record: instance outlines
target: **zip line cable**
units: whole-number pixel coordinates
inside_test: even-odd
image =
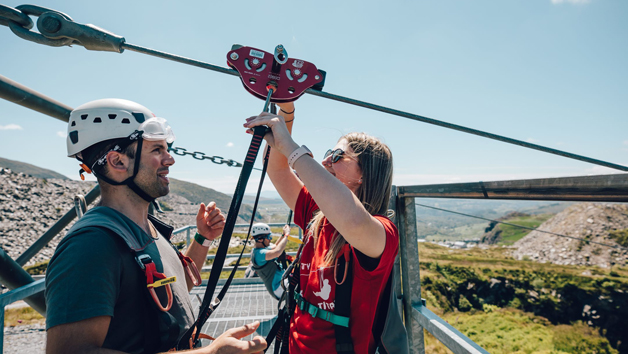
[[[487,138],[544,152],[615,169],[623,171],[628,171],[628,167],[613,163],[539,145],[479,130],[438,120],[431,118],[362,101],[310,88],[304,91],[305,93],[353,105],[422,122]],[[240,77],[239,73],[235,70],[180,56],[127,43],[122,43],[121,48],[185,64]]]
[[[483,220],[511,226],[538,232],[550,234],[561,237],[579,240],[583,242],[591,243],[611,248],[614,248],[624,250],[628,250],[628,249],[622,246],[618,245],[610,245],[603,243],[588,240],[581,238],[560,234],[548,231],[540,230],[536,228],[532,228],[521,225],[495,220],[473,215],[463,213],[431,206],[426,205],[418,203],[415,203],[415,205],[427,208],[469,217]]]
[[[125,50],[132,51],[210,70],[239,77],[239,73],[235,70],[188,58],[132,44],[126,43],[125,38],[93,26],[89,26],[74,22],[69,16],[58,11],[37,6],[29,5],[21,5],[13,8],[0,4],[0,25],[9,26],[16,35],[24,39],[38,43],[53,46],[69,46],[75,44],[80,45],[89,50],[106,51],[121,53]],[[366,102],[309,88],[305,93],[385,113],[446,128],[540,151],[614,169],[628,172],[628,167],[613,163],[539,145],[467,127],[446,122]],[[40,33],[32,31],[33,23],[29,16],[38,16],[37,27]]]

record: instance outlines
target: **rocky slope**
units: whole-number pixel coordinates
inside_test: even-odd
[[[517,248],[512,255],[517,259],[528,259],[539,262],[548,262],[565,265],[596,265],[604,268],[608,268],[613,265],[628,265],[628,251],[624,248],[613,248],[566,237],[561,237],[537,231],[533,231],[513,245]],[[572,206],[540,225],[537,229],[583,239],[590,241],[615,246],[619,245],[609,235],[614,231],[628,229],[628,205],[618,204],[592,203],[580,203]]]
[[[15,172],[5,167],[0,167],[0,247],[15,260],[27,249],[47,230],[69,210],[74,207],[73,200],[74,196],[78,194],[85,195],[95,186],[95,182],[84,182],[65,179],[47,179],[34,177],[28,174]],[[199,204],[175,193],[171,193],[167,196],[159,199],[163,206],[167,206],[167,210],[162,214],[156,214],[159,218],[176,228],[188,225],[194,225]],[[30,265],[47,260],[52,256],[56,247],[73,223],[73,222],[60,233],[26,265]],[[248,223],[251,207],[243,205],[244,218],[238,217],[237,223]],[[218,205],[226,215],[230,202],[230,198],[226,200],[219,200]],[[172,240],[181,241],[185,239],[185,233],[181,233]],[[240,241],[234,238],[234,245]]]
[[[43,179],[20,173],[13,172],[9,169],[0,167],[0,245],[14,260],[21,254],[70,209],[74,207],[73,200],[74,196],[78,194],[86,195],[94,187],[95,183],[58,179]],[[67,232],[66,228],[29,263],[39,262],[50,258],[62,236]]]

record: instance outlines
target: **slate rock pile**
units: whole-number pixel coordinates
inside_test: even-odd
[[[13,172],[9,169],[0,167],[0,247],[14,259],[18,257],[27,249],[47,230],[69,210],[74,207],[73,197],[78,194],[85,195],[96,185],[92,182],[83,182],[59,179],[43,179],[20,173]],[[33,258],[28,264],[32,264],[49,259],[53,254],[56,246],[68,229],[70,224]]]
[[[543,263],[548,262],[563,265],[596,265],[603,268],[608,268],[614,265],[624,266],[628,264],[628,252],[623,248],[613,248],[586,242],[591,241],[609,245],[617,246],[616,241],[609,236],[612,231],[628,229],[628,205],[600,203],[582,203],[571,206],[539,226],[537,229],[587,240],[585,241],[557,236],[537,231],[532,232],[514,244],[517,249],[512,254],[517,259],[528,259]]]
[[[44,179],[13,171],[7,168],[0,167],[0,246],[11,258],[16,259],[26,250],[67,212],[74,207],[73,197],[78,194],[85,195],[95,186],[96,182],[88,182],[58,179]],[[164,213],[155,213],[159,219],[173,226],[177,229],[187,225],[195,225],[199,205],[179,195],[171,193],[166,196],[158,199],[162,205],[167,207]],[[57,246],[74,222],[73,221],[33,258],[26,265],[31,265],[48,260],[52,257]],[[184,232],[173,237],[173,243],[187,240]],[[240,238],[232,237],[230,246],[235,247],[241,244]],[[98,199],[87,208],[94,207],[98,203]],[[213,247],[217,247],[219,239],[214,242]],[[245,223],[239,217],[237,223]],[[196,230],[191,230],[192,238]],[[222,210],[224,214],[228,210]]]

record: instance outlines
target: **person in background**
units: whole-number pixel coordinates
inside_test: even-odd
[[[284,290],[281,284],[281,279],[285,270],[283,266],[279,261],[279,258],[284,251],[288,240],[287,236],[290,232],[290,228],[287,224],[283,228],[283,232],[275,245],[270,245],[272,239],[271,230],[267,224],[261,223],[257,223],[253,225],[251,233],[255,241],[255,248],[252,250],[251,257],[252,268],[263,281],[268,291],[277,299],[281,298]]]

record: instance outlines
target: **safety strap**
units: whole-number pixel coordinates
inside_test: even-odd
[[[172,247],[180,260],[183,267],[192,281],[193,285],[196,286],[201,285],[202,281],[200,273],[198,269],[193,260],[189,257],[180,252],[178,248],[173,244],[169,242]]]
[[[342,251],[338,256],[334,272],[334,278],[336,282],[334,314],[338,316],[345,316],[349,318],[351,310],[351,299],[353,276],[352,270],[351,253],[352,250],[349,244],[345,244]],[[334,323],[334,327],[336,343],[336,350],[338,354],[354,354],[354,349],[349,326],[344,326]],[[342,274],[343,278],[339,283],[338,278],[338,274]]]
[[[176,282],[176,276],[168,277],[164,274],[157,271],[156,266],[151,257],[145,253],[140,253],[135,259],[146,276],[147,286],[149,292],[158,309],[164,312],[169,311],[173,303],[173,296],[171,286],[170,284]],[[167,303],[164,308],[155,291],[155,288],[165,286],[167,297]]]
[[[275,339],[277,340],[274,351],[275,354],[288,354],[289,346],[289,339],[290,319],[296,308],[296,301],[293,301],[294,294],[298,293],[300,274],[300,259],[304,245],[305,244],[301,244],[294,261],[285,272],[280,283],[284,287],[284,280],[288,278],[288,289],[285,290],[278,304],[279,311],[278,317],[266,338],[267,347],[264,351],[265,354]],[[283,303],[283,308],[280,307]]]
[[[301,310],[303,312],[309,313],[313,317],[319,318],[338,326],[347,327],[349,326],[349,317],[341,316],[329,311],[324,310],[310,303],[306,300],[299,294],[295,292],[294,297],[296,304]]]
[[[254,128],[254,134],[236,187],[227,216],[226,222],[207,285],[206,291],[199,311],[199,315],[197,320],[180,339],[177,349],[189,349],[190,338],[193,338],[192,343],[196,344],[199,338],[200,330],[211,314],[219,304],[221,299],[216,298],[213,302],[212,300],[226,257],[230,241],[244,194],[247,183],[264,136],[268,128],[264,126],[259,126]],[[222,289],[226,292],[227,283]],[[252,221],[255,215],[255,210],[253,210]]]

